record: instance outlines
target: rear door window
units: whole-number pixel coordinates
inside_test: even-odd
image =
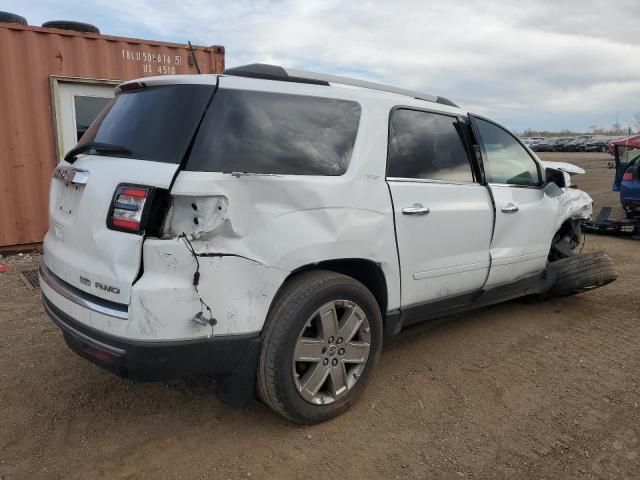
[[[207,106],[215,87],[211,85],[169,85],[143,88],[121,92],[115,97],[90,126],[80,140],[79,145],[91,141],[119,145],[133,152],[126,156],[135,159],[150,160],[167,163],[180,163]]]
[[[441,114],[415,110],[403,109],[393,110],[391,117],[387,177],[436,180],[454,182],[473,182],[473,175],[471,165],[464,142],[462,126],[457,117]]]
[[[357,102],[336,99],[245,90],[219,89],[205,117],[196,137],[186,168],[192,171],[225,172],[243,172],[265,174],[318,175],[342,175],[347,169],[355,143],[361,111]]]

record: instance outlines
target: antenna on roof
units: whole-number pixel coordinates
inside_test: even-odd
[[[201,74],[201,72],[195,52],[193,47],[190,41],[188,41],[188,43],[196,69],[198,74]]]

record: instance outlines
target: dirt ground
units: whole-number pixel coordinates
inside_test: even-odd
[[[408,330],[385,346],[380,366],[364,396],[348,413],[332,421],[313,427],[296,427],[283,422],[260,403],[249,409],[233,409],[218,402],[207,378],[139,385],[104,372],[68,350],[58,329],[44,315],[38,290],[28,290],[16,271],[0,274],[0,479],[67,478],[357,479],[361,478],[440,479],[636,479],[640,478],[640,303],[636,287],[640,272],[640,241],[589,235],[584,249],[608,251],[620,271],[617,283],[577,296],[532,304],[516,301],[466,314],[436,326],[425,325]],[[588,175],[576,179],[596,200],[596,209],[619,202],[610,189],[612,175],[607,154],[547,154],[543,158],[577,163],[588,169]],[[23,269],[37,266],[37,254],[0,258],[0,263]]]

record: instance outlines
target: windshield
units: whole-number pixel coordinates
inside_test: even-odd
[[[121,92],[108,104],[87,130],[80,140],[78,145],[93,142],[122,146],[131,153],[112,153],[116,155],[134,159],[148,160],[179,164],[185,153],[215,88],[213,85],[166,85]],[[100,154],[108,153],[100,150]]]

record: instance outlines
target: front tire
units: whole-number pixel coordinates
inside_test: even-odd
[[[380,355],[382,344],[382,317],[377,301],[365,286],[351,277],[328,271],[314,271],[300,274],[287,284],[270,310],[263,332],[263,345],[257,374],[258,392],[264,402],[283,417],[297,424],[313,424],[328,420],[344,412],[357,400],[369,381]]]
[[[601,252],[594,252],[590,253],[580,254],[554,262],[553,265],[557,268],[558,276],[555,283],[546,296],[553,297],[558,297],[576,294],[594,289],[603,286],[616,280],[617,274],[614,264],[607,255]]]

